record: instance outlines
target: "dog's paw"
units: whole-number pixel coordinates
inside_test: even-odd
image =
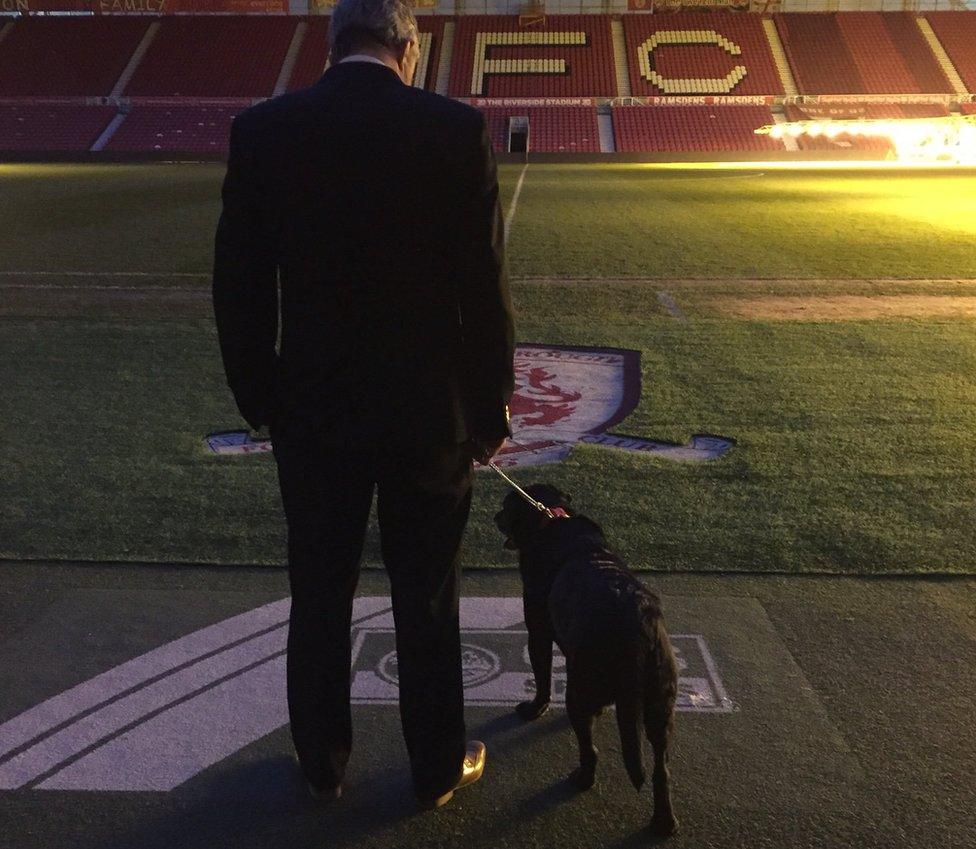
[[[584,791],[592,788],[595,781],[595,769],[586,769],[579,767],[572,772],[568,779],[571,784],[578,789]]]
[[[650,823],[649,828],[652,834],[656,837],[663,838],[668,837],[675,833],[678,829],[678,820],[669,812],[666,814],[660,814],[655,813]]]
[[[533,700],[519,703],[516,707],[516,712],[521,719],[525,721],[532,721],[539,718],[549,710],[549,700],[540,701]]]

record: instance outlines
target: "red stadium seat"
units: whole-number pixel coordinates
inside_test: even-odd
[[[210,154],[227,154],[231,121],[242,107],[217,105],[195,106],[174,106],[136,105],[109,140],[105,150],[135,152],[139,151]]]
[[[328,36],[329,18],[323,17],[309,19],[307,30],[287,87],[291,91],[307,87],[315,83],[323,74],[328,56]]]
[[[776,24],[800,92],[812,94],[913,94],[950,93],[952,88],[925,41],[912,15],[906,13],[846,12],[842,13],[801,13],[776,15]]]
[[[30,152],[87,152],[117,113],[116,107],[63,104],[24,104],[0,104],[0,150]]]
[[[149,21],[144,18],[104,18],[70,19],[31,18],[16,20],[0,45],[0,96],[14,97],[85,96],[105,96],[111,92],[149,27]]]
[[[969,92],[976,92],[976,13],[969,11],[946,11],[944,12],[930,12],[925,15]]]
[[[773,115],[767,107],[755,106],[705,106],[701,105],[679,106],[614,107],[613,112],[613,123],[617,150],[621,152],[750,151],[781,151],[785,149],[781,141],[754,134],[754,129],[773,123]]]
[[[294,17],[198,16],[164,18],[157,34],[123,94],[130,96],[247,97],[271,96],[297,23]]]

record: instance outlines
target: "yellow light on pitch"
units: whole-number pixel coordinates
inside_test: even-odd
[[[920,119],[873,119],[818,121],[810,120],[763,126],[756,129],[754,133],[778,139],[788,136],[795,137],[802,135],[834,139],[842,135],[880,137],[888,139],[899,163],[927,166],[936,165],[976,165],[976,115],[964,116],[953,115],[942,118]]]

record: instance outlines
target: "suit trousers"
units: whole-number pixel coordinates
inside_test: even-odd
[[[376,490],[382,557],[389,576],[395,626],[401,721],[416,793],[420,799],[436,797],[455,785],[461,774],[465,747],[459,613],[459,550],[470,507],[473,463],[467,450],[459,445],[393,449],[345,447],[273,432],[273,445],[287,525],[291,612],[287,646],[287,695],[292,738],[305,776],[314,787],[331,788],[342,782],[352,747],[350,695],[352,609],[373,496]]]

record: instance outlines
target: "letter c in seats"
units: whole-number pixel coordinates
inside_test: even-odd
[[[654,50],[661,46],[684,45],[716,45],[732,55],[741,55],[741,47],[713,30],[664,30],[655,32],[638,47],[638,66],[642,77],[668,94],[730,93],[741,81],[747,73],[746,67],[738,64],[723,78],[665,78],[651,67],[650,57]]]

